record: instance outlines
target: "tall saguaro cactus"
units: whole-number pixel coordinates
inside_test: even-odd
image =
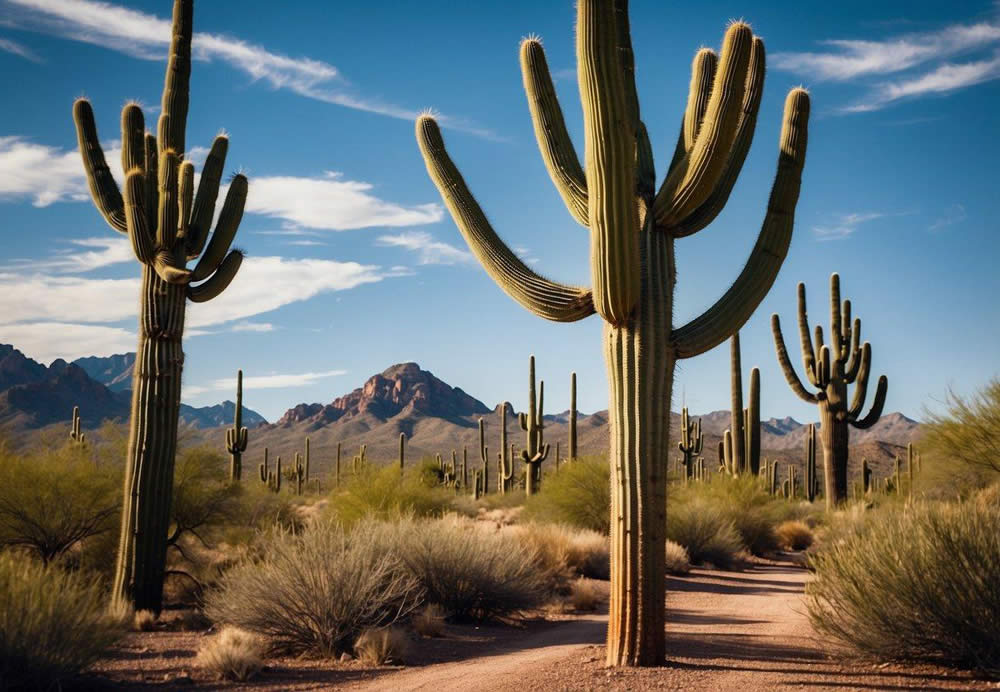
[[[157,135],[146,132],[143,114],[137,103],[127,104],[122,113],[122,166],[126,177],[121,192],[106,165],[89,101],[76,100],[73,111],[80,149],[93,201],[111,227],[127,236],[142,270],[137,354],[133,377],[131,419],[120,542],[113,591],[115,603],[160,612],[177,434],[183,359],[182,340],[186,301],[203,302],[221,295],[235,276],[244,257],[239,250],[229,250],[242,216],[247,190],[247,178],[237,174],[232,180],[214,232],[208,239],[228,146],[227,136],[216,137],[206,161],[196,195],[194,191],[194,165],[184,160],[191,60],[193,0],[174,0],[173,28]],[[198,259],[192,270],[185,265]]]
[[[238,372],[236,400],[233,427],[226,430],[226,448],[231,457],[230,478],[231,482],[237,482],[241,481],[242,465],[242,454],[246,451],[248,440],[248,429],[242,425],[242,390],[243,374],[241,368]]]
[[[530,496],[535,494],[541,477],[541,464],[548,456],[550,449],[550,445],[544,442],[544,425],[543,416],[544,394],[544,381],[540,382],[537,397],[535,383],[535,357],[531,355],[529,361],[529,405],[528,412],[521,412],[518,417],[521,429],[526,432],[526,449],[521,451],[521,459],[526,465],[525,487],[526,495]]]
[[[510,407],[509,402],[503,401],[500,406],[499,416],[500,420],[500,450],[498,454],[498,470],[497,479],[498,493],[502,495],[510,491],[514,472],[514,460],[513,445],[508,446],[507,439],[507,411]]]
[[[874,401],[868,415],[861,416],[866,397],[871,364],[871,346],[867,341],[860,345],[861,322],[857,317],[851,324],[851,304],[848,299],[841,303],[839,275],[835,273],[830,278],[831,344],[825,345],[822,326],[816,325],[814,342],[810,336],[804,283],[798,283],[798,317],[803,364],[808,380],[818,391],[810,393],[799,379],[789,359],[777,314],[772,315],[772,329],[778,360],[792,390],[804,401],[818,405],[820,414],[820,433],[824,456],[824,475],[826,506],[830,508],[846,500],[848,495],[848,471],[849,425],[862,430],[869,428],[880,418],[887,394],[887,379],[884,375],[879,378]],[[851,383],[856,385],[853,398],[848,405],[848,387]]]
[[[741,352],[739,334],[735,333],[731,338],[731,428],[725,432],[723,453],[720,457],[720,462],[731,475],[738,475],[742,473],[759,474],[760,470],[760,376],[758,367],[751,370],[749,388],[749,400],[747,408],[743,408]]]
[[[576,372],[571,372],[571,378],[570,399],[569,422],[569,432],[568,459],[572,460],[577,458],[577,376]]]
[[[664,555],[669,416],[674,366],[678,359],[694,357],[723,342],[743,325],[769,290],[788,250],[805,155],[809,99],[805,90],[795,89],[786,98],[777,174],[762,229],[744,270],[718,301],[688,324],[675,328],[672,323],[675,274],[674,240],[704,229],[722,209],[737,178],[752,138],[764,79],[764,46],[745,23],[735,22],[726,32],[721,57],[706,48],[696,54],[687,109],[673,160],[658,190],[650,141],[639,111],[626,0],[578,0],[576,40],[578,82],[583,110],[584,157],[582,166],[568,134],[540,41],[530,38],[521,43],[520,57],[525,88],[543,161],[572,216],[590,230],[591,289],[564,285],[538,275],[500,240],[446,151],[437,122],[427,114],[416,121],[416,135],[428,171],[474,255],[503,290],[530,311],[548,320],[573,322],[597,312],[605,322],[603,342],[609,382],[612,562],[607,661],[611,665],[661,665],[665,659],[665,602]]]

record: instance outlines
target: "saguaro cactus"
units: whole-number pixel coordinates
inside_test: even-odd
[[[827,508],[847,500],[848,475],[849,426],[864,430],[875,424],[881,415],[887,391],[887,379],[884,375],[879,378],[872,408],[866,416],[861,416],[866,396],[871,363],[871,346],[867,341],[860,345],[861,322],[857,317],[851,325],[851,304],[848,299],[841,303],[839,275],[835,273],[830,278],[831,307],[831,344],[824,345],[822,326],[815,327],[815,344],[810,336],[804,283],[798,283],[798,316],[803,364],[808,380],[818,391],[813,393],[806,389],[791,364],[782,334],[778,314],[772,315],[772,329],[778,360],[792,390],[805,402],[818,404],[820,415],[820,433],[824,454],[824,486]],[[853,399],[848,406],[848,385],[856,384]]]
[[[114,602],[137,609],[160,612],[172,491],[183,359],[182,339],[186,301],[207,302],[223,292],[235,276],[244,257],[239,250],[229,250],[242,216],[248,185],[243,174],[233,177],[214,232],[208,240],[229,138],[220,134],[213,142],[194,195],[194,165],[184,160],[191,60],[193,0],[174,0],[173,28],[157,135],[146,132],[143,114],[137,103],[127,103],[122,113],[122,166],[126,176],[120,192],[105,161],[89,101],[78,99],[73,109],[80,150],[93,201],[111,227],[129,237],[134,254],[143,267],[137,353],[133,376],[131,418],[120,541],[113,590]],[[193,269],[186,268],[189,261],[198,259]]]
[[[577,376],[575,372],[571,372],[571,378],[569,420],[568,424],[569,428],[568,459],[572,460],[577,458]]]
[[[743,409],[741,352],[739,334],[735,333],[731,338],[731,427],[726,433],[726,440],[724,450],[725,458],[720,460],[731,475],[745,473],[760,474],[760,376],[758,368],[752,368],[750,378],[748,407]]]
[[[405,453],[406,433],[401,432],[399,436],[399,444],[398,459],[399,467],[401,474],[404,470],[405,464]]]
[[[807,429],[806,438],[805,490],[807,501],[814,502],[818,486],[818,480],[816,472],[816,439],[815,424],[810,424]]]
[[[681,440],[677,445],[683,456],[684,473],[686,478],[691,478],[695,458],[702,454],[704,441],[704,435],[701,429],[701,418],[694,422],[689,422],[689,415],[687,407],[683,407],[681,415]]]
[[[79,410],[79,406],[74,406],[72,412],[70,439],[78,445],[84,445],[86,436],[81,429],[81,420]]]
[[[764,77],[764,46],[745,23],[735,21],[726,32],[721,57],[706,48],[696,54],[687,109],[673,161],[657,191],[651,144],[639,112],[626,0],[577,0],[577,70],[583,113],[585,156],[581,166],[561,112],[540,41],[528,37],[519,50],[524,81],[542,159],[574,219],[590,229],[592,290],[561,284],[538,275],[499,239],[447,152],[437,123],[429,114],[417,119],[416,135],[426,166],[470,249],[498,285],[525,308],[548,320],[573,322],[597,312],[605,322],[603,340],[609,383],[612,566],[607,661],[611,665],[661,665],[665,659],[664,617],[665,607],[664,553],[669,414],[674,367],[678,359],[696,356],[723,342],[743,325],[769,290],[788,250],[805,155],[809,98],[803,89],[795,89],[786,98],[777,174],[761,232],[744,270],[716,303],[685,326],[672,327],[675,274],[674,240],[704,229],[722,209],[737,178],[752,138]]]
[[[479,426],[479,438],[480,456],[482,464],[481,471],[477,472],[481,474],[482,484],[482,494],[488,494],[489,491],[488,486],[489,449],[486,443],[485,428],[485,422],[483,418],[479,418],[478,422]],[[497,491],[502,493],[502,490]]]
[[[242,370],[238,370],[236,400],[233,427],[226,430],[226,448],[231,457],[230,478],[231,482],[237,482],[241,481],[242,465],[242,454],[247,449],[248,435],[248,429],[242,425],[242,385],[243,375]]]
[[[537,493],[537,487],[541,479],[541,464],[548,456],[550,449],[550,445],[544,442],[543,406],[544,402],[544,380],[539,383],[538,395],[536,400],[535,377],[535,360],[532,354],[529,359],[529,407],[528,412],[518,414],[520,428],[526,432],[526,449],[521,451],[521,460],[526,464],[525,479],[525,489],[527,497]]]
[[[507,440],[506,417],[508,408],[510,408],[509,402],[505,401],[501,403],[499,412],[500,422],[500,450],[498,453],[498,478],[497,482],[499,494],[503,495],[511,490],[511,484],[514,472],[514,460],[513,445],[508,445]]]

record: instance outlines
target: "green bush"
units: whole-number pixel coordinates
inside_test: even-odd
[[[610,473],[606,458],[594,456],[581,458],[561,465],[558,473],[547,473],[538,493],[527,500],[525,507],[525,517],[538,521],[566,524],[584,529],[589,529],[607,535],[610,527]]]
[[[85,670],[125,631],[122,621],[107,614],[99,584],[83,575],[71,573],[52,566],[45,566],[23,556],[7,552],[0,555],[0,687],[7,689],[26,688],[49,689],[59,687],[62,681]]]
[[[332,657],[350,650],[357,637],[369,627],[386,626],[407,615],[420,604],[422,587],[396,554],[386,526],[370,520],[363,520],[349,532],[332,522],[318,522],[297,535],[276,527],[260,541],[255,559],[248,559],[224,573],[217,588],[207,593],[205,613],[214,620],[265,636],[276,650]]]
[[[540,562],[537,552],[527,547],[514,536],[455,517],[433,520],[405,520],[390,526],[393,538],[389,541],[408,569],[425,589],[427,602],[440,605],[451,619],[481,621],[537,607],[549,596],[550,574]]]
[[[708,563],[723,569],[732,567],[743,549],[742,541],[733,523],[722,509],[701,497],[692,497],[683,502],[667,502],[667,539],[686,549],[691,563],[696,564]]]
[[[26,549],[45,563],[60,558],[90,539],[115,532],[119,512],[121,492],[120,469],[106,464],[95,464],[83,448],[67,444],[61,448],[28,455],[14,453],[0,447],[0,546]]]
[[[432,476],[423,465],[401,472],[398,467],[393,465],[378,467],[372,464],[366,464],[360,468],[358,473],[347,475],[342,487],[331,494],[329,510],[335,518],[346,525],[353,524],[366,517],[392,519],[408,515],[419,516],[442,516],[448,509],[455,496],[454,491],[436,485]]]
[[[993,675],[1000,673],[1000,508],[976,501],[961,504],[919,503],[901,510],[880,510],[859,529],[826,546],[810,559],[817,576],[806,587],[809,617],[817,631],[868,656],[901,660],[918,660],[974,668]]]

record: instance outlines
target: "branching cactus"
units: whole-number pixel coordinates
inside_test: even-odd
[[[72,412],[70,439],[75,443],[81,446],[85,444],[86,436],[82,431],[81,426],[81,420],[79,410],[79,406],[74,406]]]
[[[508,445],[507,438],[507,412],[510,407],[509,402],[505,401],[501,403],[499,414],[500,420],[500,450],[498,454],[498,492],[502,495],[510,491],[514,473],[514,460],[513,445]]]
[[[480,457],[482,465],[479,472],[482,479],[482,494],[488,494],[488,485],[489,449],[486,443],[485,422],[484,418],[479,418],[478,422],[479,426],[479,437]],[[502,458],[500,462],[502,465]]]
[[[841,302],[839,276],[835,272],[830,279],[831,343],[825,345],[822,326],[816,325],[814,340],[810,335],[806,304],[806,292],[804,283],[798,283],[798,317],[803,364],[809,383],[818,390],[814,393],[806,389],[793,368],[786,349],[778,315],[772,315],[772,330],[779,362],[791,389],[804,401],[818,405],[820,414],[820,433],[824,454],[824,488],[827,508],[831,508],[847,499],[848,481],[849,428],[866,429],[875,424],[881,415],[887,392],[887,379],[884,375],[879,378],[873,403],[868,415],[861,416],[865,402],[871,366],[871,346],[867,341],[860,345],[861,322],[857,317],[851,324],[851,304],[848,299]],[[848,403],[848,388],[850,384],[856,384],[852,400]]]
[[[243,375],[242,370],[238,370],[236,400],[233,427],[226,430],[226,448],[231,457],[230,478],[231,482],[240,482],[242,473],[242,455],[247,448],[248,436],[248,429],[242,426],[242,387]]]
[[[544,402],[544,381],[540,382],[537,398],[535,384],[535,357],[531,355],[529,361],[529,405],[528,412],[518,414],[520,427],[526,434],[526,449],[521,451],[521,459],[525,466],[525,491],[527,496],[535,495],[541,477],[541,464],[548,456],[550,449],[550,445],[544,442],[543,406]]]
[[[669,416],[674,367],[678,359],[694,357],[725,341],[743,325],[769,290],[788,250],[805,157],[809,98],[803,89],[795,89],[786,97],[777,173],[764,222],[750,257],[737,279],[707,311],[683,326],[673,327],[675,268],[674,241],[708,227],[723,208],[739,174],[752,139],[764,81],[764,46],[747,25],[737,21],[727,29],[720,57],[706,48],[695,55],[689,98],[675,154],[658,189],[649,135],[639,111],[626,0],[578,0],[576,36],[577,72],[583,115],[584,153],[582,165],[567,130],[540,41],[529,37],[521,45],[520,56],[525,88],[543,161],[572,216],[589,230],[592,289],[561,284],[535,273],[496,234],[447,152],[437,122],[428,114],[417,119],[416,134],[427,168],[470,249],[501,288],[528,310],[551,321],[576,322],[596,312],[605,322],[603,342],[610,386],[611,582],[607,658],[608,665],[662,665],[665,660],[665,604],[664,555]]]
[[[755,368],[751,369],[748,407],[743,409],[741,352],[739,334],[735,333],[731,338],[731,428],[726,431],[723,450],[725,458],[720,460],[731,475],[746,473],[758,475],[760,471],[760,378],[759,369]]]
[[[683,456],[683,463],[685,477],[690,478],[695,458],[702,454],[704,442],[704,435],[701,429],[701,418],[694,422],[689,422],[689,415],[687,407],[683,407],[681,415],[681,440],[677,445]]]
[[[195,195],[193,163],[184,159],[191,59],[193,0],[174,0],[171,42],[157,135],[147,132],[142,111],[136,103],[125,105],[121,120],[122,166],[126,177],[121,191],[110,172],[101,147],[91,106],[85,99],[76,100],[73,110],[80,150],[93,201],[111,227],[128,236],[135,256],[143,268],[137,353],[133,376],[131,418],[120,541],[113,590],[115,604],[159,613],[161,606],[178,424],[183,359],[182,339],[186,301],[205,302],[223,293],[235,276],[244,257],[239,250],[229,250],[241,219],[247,192],[247,179],[239,174],[232,179],[214,231],[209,238],[228,145],[227,136],[217,136],[209,153]],[[193,270],[186,265],[197,259]]]

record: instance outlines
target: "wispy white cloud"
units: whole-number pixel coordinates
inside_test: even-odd
[[[196,31],[191,42],[193,58],[209,61],[218,60],[275,89],[285,89],[310,99],[409,121],[414,121],[421,112],[358,94],[343,77],[336,67],[326,62],[309,58],[292,58],[233,37]],[[5,0],[6,4],[18,7],[21,13],[6,20],[11,24],[109,48],[142,59],[163,59],[171,37],[171,20],[106,2],[93,0]],[[481,136],[494,137],[493,133],[461,119],[441,116],[441,124]]]
[[[454,264],[471,262],[473,257],[468,251],[434,239],[430,233],[423,231],[406,231],[398,234],[381,235],[376,240],[376,244],[385,247],[398,247],[417,253],[419,264]]]
[[[41,58],[25,46],[12,40],[0,37],[0,50],[15,55],[33,62],[42,62]]]
[[[888,214],[880,212],[868,212],[842,215],[834,222],[828,225],[817,226],[812,229],[818,240],[822,241],[839,240],[847,238],[857,231],[862,224],[888,216]]]
[[[281,219],[285,222],[282,230],[259,232],[293,235],[313,235],[317,230],[349,230],[375,226],[394,227],[434,223],[443,219],[443,209],[439,203],[401,205],[374,196],[372,183],[345,179],[342,174],[329,172],[319,177],[291,176],[272,176],[252,177],[245,212]],[[30,200],[34,206],[44,207],[57,202],[90,200],[90,195],[78,152],[39,144],[21,136],[1,136],[0,141],[0,201]],[[120,144],[114,143],[106,151],[107,162],[117,180],[122,180]],[[207,150],[198,146],[188,154],[193,161],[203,160]],[[221,206],[225,195],[224,189],[218,197]]]
[[[946,209],[938,218],[934,220],[928,228],[929,231],[934,232],[942,231],[946,228],[959,224],[966,220],[967,214],[965,207],[961,204],[954,204]]]
[[[29,357],[47,364],[59,357],[68,361],[87,356],[105,356],[136,350],[136,333],[125,328],[102,325],[44,321],[24,324],[0,324],[0,342],[13,344]]]
[[[50,257],[39,260],[14,260],[5,269],[15,271],[54,271],[60,273],[83,273],[115,264],[132,261],[134,257],[129,241],[122,235],[109,235],[105,237],[93,237],[66,241],[83,249],[64,248],[56,252]]]
[[[231,327],[231,331],[236,332],[251,332],[264,333],[274,331],[275,328],[273,324],[269,323],[262,323],[245,321],[236,324]]]
[[[331,370],[327,371],[290,374],[276,374],[257,376],[243,376],[243,386],[245,390],[264,389],[296,388],[312,385],[321,380],[346,374],[347,370]],[[236,378],[221,378],[202,385],[183,385],[183,397],[193,397],[211,391],[223,391],[235,389],[237,384]]]
[[[89,323],[112,323],[134,317],[137,313],[137,298],[140,286],[139,278],[121,279],[88,278],[38,273],[28,274],[0,271],[0,325],[33,322],[75,322],[84,319]]]
[[[879,41],[846,39],[822,41],[829,50],[816,52],[789,52],[775,54],[773,61],[777,68],[805,75],[814,80],[848,81],[911,71],[908,75],[876,83],[867,82],[868,94],[855,102],[839,109],[843,114],[879,110],[901,99],[944,93],[1000,78],[1000,52],[994,51],[993,55],[955,62],[957,56],[983,50],[1000,44],[1000,22],[985,21],[972,24],[954,24],[935,31],[905,34]],[[923,73],[915,74],[914,68],[932,63]]]
[[[825,52],[778,52],[771,58],[778,69],[804,74],[813,79],[843,81],[862,76],[900,72],[926,62],[945,58],[1000,42],[1000,24],[982,22],[970,25],[952,25],[935,32],[912,33],[880,41],[839,39],[820,42],[832,50]]]
[[[433,203],[405,206],[382,200],[370,193],[373,188],[371,183],[347,180],[340,173],[328,172],[323,176],[314,178],[286,176],[259,177],[252,179],[246,207],[247,212],[285,219],[307,228],[329,230],[344,230],[375,226],[388,226],[392,227],[434,223],[443,219],[443,210],[439,204]]]
[[[530,248],[523,246],[515,246],[513,249],[514,253],[525,263],[531,265],[537,264],[540,262],[540,258],[534,256]]]

